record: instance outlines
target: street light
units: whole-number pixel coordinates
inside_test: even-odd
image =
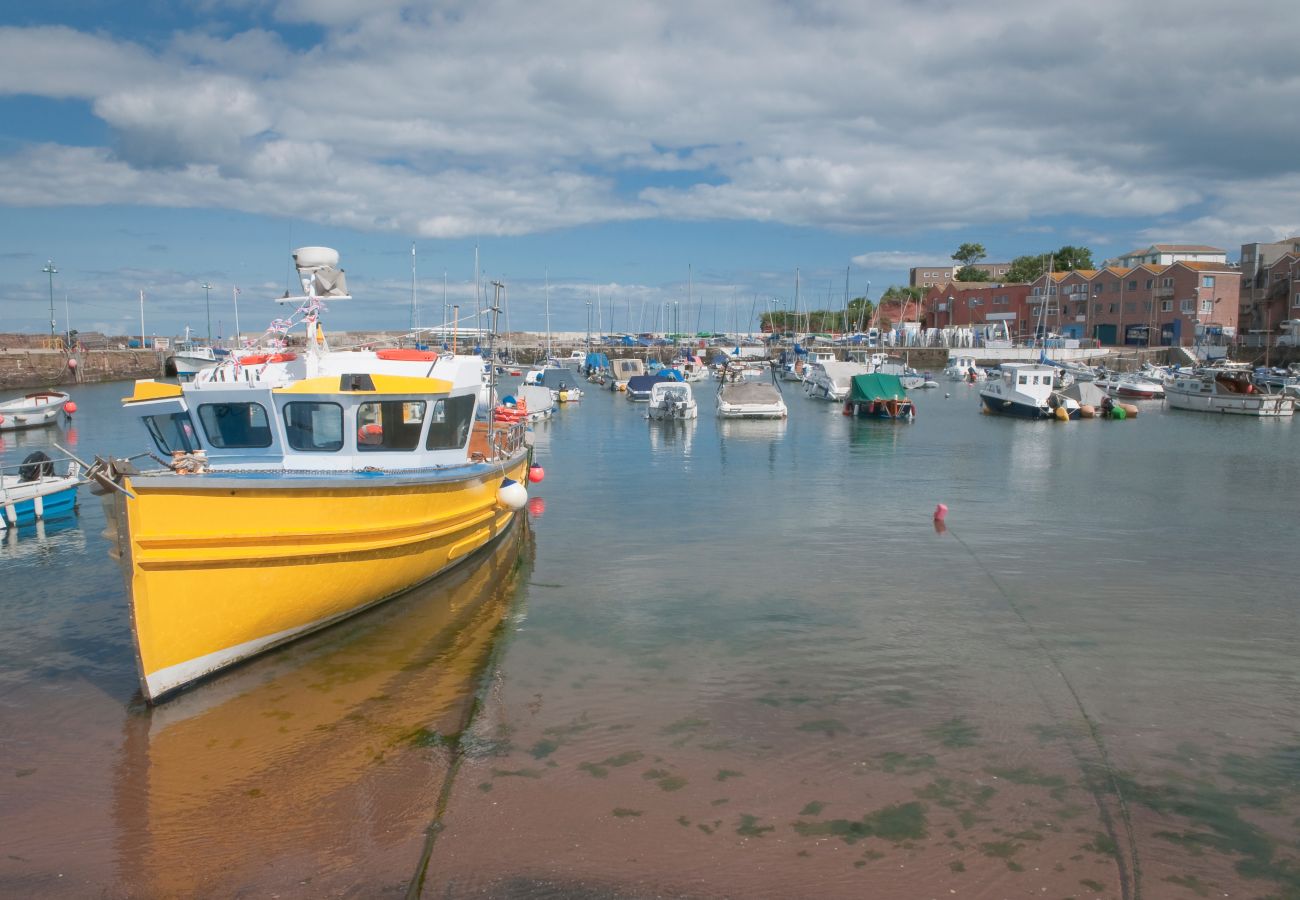
[[[56,337],[55,332],[56,326],[52,282],[53,274],[57,274],[58,270],[50,259],[42,271],[48,274],[49,280],[51,343],[52,348]]]
[[[212,337],[209,294],[211,285],[205,281],[200,286],[205,292],[205,305],[207,313],[207,341],[209,348],[212,344]]]

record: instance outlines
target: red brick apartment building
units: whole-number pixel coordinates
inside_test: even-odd
[[[1147,264],[1129,268],[1114,267],[1047,274],[1027,285],[996,285],[956,282],[931,287],[925,299],[926,324],[932,327],[962,326],[1004,321],[1013,336],[1022,339],[1035,336],[1041,330],[1075,338],[1091,338],[1106,346],[1189,346],[1196,342],[1198,325],[1230,335],[1236,332],[1239,313],[1240,272],[1224,263],[1181,261],[1166,265]]]

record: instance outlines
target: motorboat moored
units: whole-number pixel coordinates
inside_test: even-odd
[[[350,299],[335,250],[309,246],[293,253],[304,295],[280,300],[298,308],[270,329],[274,339],[285,341],[292,325],[304,326],[306,349],[225,360],[184,385],[139,380],[123,408],[139,419],[166,466],[142,473],[125,460],[98,460],[89,472],[116,526],[118,556],[124,568],[142,694],[153,703],[211,674],[384,601],[453,567],[504,534],[526,502],[530,453],[525,422],[475,421],[483,365],[480,356],[407,349],[331,351],[319,322],[325,303]]]
[[[1047,418],[1064,419],[1077,419],[1081,413],[1078,402],[1054,389],[1057,371],[1053,366],[1034,363],[1002,363],[999,376],[987,380],[980,388],[981,403],[988,412],[1024,418],[1039,419]]]
[[[860,417],[912,421],[915,417],[915,408],[899,377],[891,374],[871,373],[852,377],[850,392],[844,406],[844,414]]]
[[[57,474],[54,461],[42,451],[35,451],[27,456],[22,463],[0,469],[0,532],[69,513],[76,508],[77,488],[81,481],[79,464],[74,461],[68,463],[64,475]]]
[[[1295,414],[1296,397],[1286,393],[1270,393],[1259,388],[1252,378],[1249,370],[1233,367],[1209,367],[1175,377],[1166,387],[1165,398],[1170,408],[1195,411],[1259,417],[1289,417]]]
[[[59,414],[71,398],[68,394],[53,390],[31,392],[22,397],[0,403],[0,431],[18,430],[48,425],[56,422]]]
[[[686,382],[663,381],[652,385],[647,414],[649,418],[660,420],[681,420],[697,418],[698,413],[698,404],[694,398],[690,384]]]

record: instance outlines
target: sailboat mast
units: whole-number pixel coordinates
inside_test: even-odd
[[[849,289],[850,267],[846,266],[845,284],[844,293],[844,304],[843,329],[846,334],[849,329]]]
[[[416,244],[412,241],[411,248],[411,318],[410,329],[414,334],[419,327],[419,320],[417,296],[416,283]],[[415,338],[418,344],[418,336]]]
[[[546,355],[548,364],[552,356],[551,328],[550,321],[549,298],[549,273],[546,269],[544,274],[545,284],[545,304],[546,336]]]

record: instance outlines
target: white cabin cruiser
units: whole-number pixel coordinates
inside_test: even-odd
[[[1056,418],[1078,419],[1080,414],[1079,403],[1055,390],[1056,367],[1033,363],[1002,363],[998,377],[988,379],[980,389],[981,402],[989,412],[1031,419]]]

